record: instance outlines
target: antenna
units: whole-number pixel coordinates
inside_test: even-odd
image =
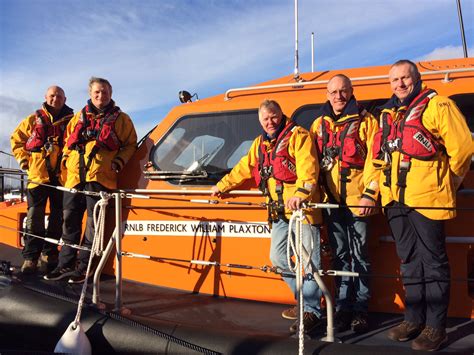
[[[311,65],[312,71],[313,73],[315,69],[314,64],[314,32],[312,32],[311,35]]]
[[[299,71],[298,62],[299,64],[298,51],[298,0],[295,0],[294,5],[295,3],[295,60],[294,77],[295,81],[300,81]]]
[[[467,58],[468,56],[466,43],[464,29],[462,15],[461,5],[460,0],[457,0],[457,5],[458,15],[460,26],[461,35],[462,39],[463,50],[464,54],[464,58]]]

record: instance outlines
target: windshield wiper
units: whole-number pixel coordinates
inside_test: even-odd
[[[193,162],[184,172],[190,172],[190,173],[194,172],[198,172],[203,170],[202,168],[204,167],[206,163],[210,156],[210,155],[211,154],[207,153],[204,155],[199,159]]]
[[[185,171],[188,172],[200,171],[204,170],[202,168],[206,166],[208,162],[209,159],[214,156],[217,151],[221,148],[224,143],[222,143],[216,147],[211,153],[207,153],[205,154],[200,158],[192,163]]]
[[[204,179],[208,178],[208,174],[205,170],[195,171],[164,171],[161,170],[157,171],[144,171],[145,178],[152,180],[173,180],[186,181],[194,179]]]
[[[152,180],[174,180],[178,179],[180,183],[182,182],[199,179],[206,179],[210,178],[216,179],[214,171],[210,177],[210,173],[203,168],[207,165],[211,157],[222,147],[223,143],[220,143],[212,152],[204,154],[202,157],[192,163],[188,168],[183,171],[145,171],[145,177],[146,177]]]

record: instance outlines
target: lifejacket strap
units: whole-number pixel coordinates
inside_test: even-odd
[[[411,165],[411,164],[410,160],[404,160],[400,162],[397,185],[400,189],[399,196],[399,202],[404,204],[405,202],[405,195],[407,175],[410,169]]]
[[[345,202],[347,195],[347,183],[351,182],[351,178],[350,180],[349,178],[351,171],[351,169],[347,167],[341,167],[340,172],[340,181],[341,185],[340,194],[341,201]]]

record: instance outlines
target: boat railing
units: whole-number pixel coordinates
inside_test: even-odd
[[[234,88],[227,90],[224,96],[225,101],[232,99],[230,95],[232,93],[266,90],[290,88],[296,89],[300,89],[311,86],[324,85],[328,83],[329,79],[324,80],[310,81],[301,81],[290,83],[255,86],[238,88]],[[443,82],[447,83],[453,80],[450,76],[450,74],[470,72],[474,72],[474,68],[460,68],[456,69],[452,69],[429,71],[419,72],[423,76],[437,75],[444,74]],[[356,82],[374,80],[387,80],[389,75],[379,75],[375,76],[366,76],[350,78],[352,82]]]
[[[115,245],[115,258],[116,262],[115,279],[115,304],[114,311],[124,314],[130,312],[123,307],[122,298],[122,255],[122,239],[123,235],[122,214],[122,199],[128,197],[148,198],[147,194],[153,194],[159,192],[171,193],[167,190],[137,190],[127,190],[134,193],[128,193],[124,191],[116,192],[112,193],[115,204],[115,227],[111,238],[102,254],[93,278],[93,287],[92,302],[97,308],[102,308],[100,297],[100,277],[110,255]],[[322,291],[329,309],[328,311],[327,336],[321,340],[329,342],[335,342],[333,325],[332,298],[329,291],[321,277],[323,274],[322,270],[314,270],[313,274],[316,282]],[[298,220],[296,227],[300,242],[298,254],[301,256],[298,265],[302,268],[302,241],[301,230],[301,224],[304,219],[302,210],[299,210],[293,214],[292,219]],[[177,190],[176,193],[182,194],[187,192],[191,194],[198,193],[212,194],[212,190],[202,190],[198,191],[194,190]],[[257,195],[260,191],[234,190],[231,194]],[[302,291],[301,284],[298,287],[300,294]],[[306,259],[309,259],[309,254],[306,254]],[[301,332],[300,337],[304,337]],[[141,193],[145,195],[136,195]],[[199,261],[193,260],[197,263]]]
[[[200,194],[210,194],[211,190],[160,190],[138,189],[132,190],[123,190],[113,193],[113,198],[115,202],[115,227],[111,237],[105,249],[102,254],[94,274],[93,281],[93,289],[92,302],[95,306],[100,307],[100,277],[110,255],[115,246],[116,251],[115,256],[116,263],[115,278],[115,311],[122,311],[122,239],[123,235],[122,214],[122,199],[126,197],[134,197],[143,198],[147,195],[141,196],[135,194],[187,194],[191,195]],[[228,192],[232,195],[261,195],[260,191],[236,190]],[[130,195],[132,193],[135,195]]]
[[[114,310],[120,312],[122,311],[122,239],[123,235],[122,220],[122,198],[126,197],[125,192],[116,192],[112,194],[115,202],[115,227],[111,238],[102,254],[94,274],[93,283],[93,288],[92,303],[96,306],[100,308],[100,277],[114,246],[116,250],[115,255],[116,264],[115,277],[115,305]]]
[[[20,183],[19,196],[20,201],[23,201],[25,197],[25,189],[26,173],[23,171],[19,169],[6,168],[0,167],[0,202],[4,202],[5,200],[6,187],[5,183],[5,179],[9,176],[19,176]]]

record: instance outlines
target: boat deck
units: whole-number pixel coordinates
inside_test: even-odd
[[[93,353],[155,353],[178,354],[199,353],[218,354],[293,354],[298,352],[298,339],[289,333],[290,320],[282,319],[281,312],[289,305],[275,304],[217,297],[123,281],[123,306],[132,313],[126,317],[112,311],[114,304],[115,280],[104,276],[101,282],[101,296],[107,311],[100,311],[90,305],[84,309],[81,322],[92,345]],[[40,275],[25,276],[15,271],[11,277],[2,276],[0,284],[0,352],[52,352],[56,343],[74,318],[82,285],[72,285],[64,281],[44,281]],[[320,341],[326,329],[318,329],[305,342],[305,354],[420,354],[410,349],[410,342],[398,343],[387,340],[386,331],[402,320],[402,314],[370,313],[370,331],[359,336],[349,331],[335,335],[341,343],[328,343]],[[439,354],[474,354],[474,319],[448,319],[448,344]],[[0,243],[0,260],[9,260],[17,271],[22,260],[18,250]],[[87,300],[90,304],[90,286]]]

